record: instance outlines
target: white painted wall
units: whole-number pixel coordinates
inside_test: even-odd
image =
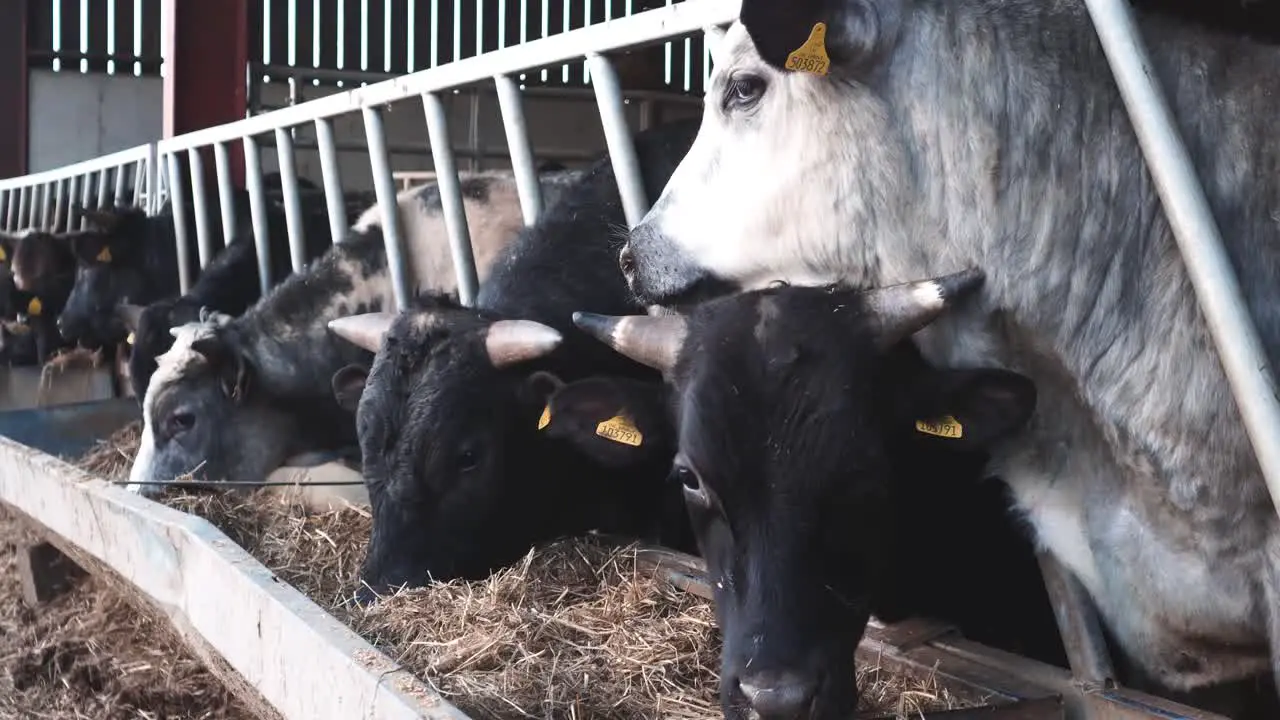
[[[35,70],[30,73],[29,158],[30,172],[38,172],[85,160],[152,141],[160,137],[162,130],[163,91],[161,78],[141,78],[123,75],[87,74]]]

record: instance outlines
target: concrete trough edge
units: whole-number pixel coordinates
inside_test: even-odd
[[[55,457],[0,436],[0,501],[40,525],[50,536],[50,541],[111,570],[166,616],[180,637],[202,658],[216,652],[261,698],[287,720],[409,720],[467,720],[467,716],[350,629],[274,574],[207,521],[137,496],[80,470]]]

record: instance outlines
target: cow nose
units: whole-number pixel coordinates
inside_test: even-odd
[[[619,255],[619,266],[625,278],[630,279],[634,273],[635,267],[635,262],[632,250],[630,244],[624,246]]]
[[[744,676],[739,679],[739,686],[750,706],[762,720],[800,720],[809,716],[818,684],[810,679],[788,672],[762,672]]]

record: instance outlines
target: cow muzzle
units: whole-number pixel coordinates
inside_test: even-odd
[[[743,674],[738,681],[738,687],[749,707],[762,720],[805,720],[811,716],[819,685],[816,678],[787,671],[766,671]]]

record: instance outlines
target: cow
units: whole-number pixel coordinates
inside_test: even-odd
[[[1005,367],[1034,379],[1040,399],[1029,429],[993,456],[1043,549],[1081,581],[1097,608],[1130,686],[1185,692],[1257,677],[1280,663],[1280,525],[1143,156],[1083,1],[831,0],[824,15],[775,13],[769,23],[734,23],[719,46],[698,139],[657,202],[633,231],[619,259],[632,289],[646,302],[669,305],[775,282],[877,285],[974,266],[988,272],[979,298],[914,337],[926,358],[939,367]],[[1280,149],[1268,121],[1280,111],[1280,49],[1139,13],[1154,73],[1168,97],[1271,362],[1280,361],[1280,247],[1273,242],[1280,210]],[[798,55],[813,72],[781,70],[762,59],[753,40],[812,25],[824,21],[826,66],[808,49]]]
[[[14,289],[13,283],[12,266],[13,253],[20,235],[0,232],[0,318],[9,319],[15,317],[17,309],[15,302],[11,295]]]
[[[34,335],[37,363],[43,364],[58,350],[67,346],[58,330],[57,319],[68,302],[76,276],[76,261],[70,248],[77,240],[78,233],[58,235],[42,231],[30,231],[17,239],[11,265],[13,285],[12,300],[16,300],[18,315],[26,319],[26,324]]]
[[[240,315],[262,296],[256,243],[251,235],[237,236],[214,257],[185,295],[160,299],[146,306],[124,303],[118,304],[116,315],[130,335],[129,378],[134,397],[141,403],[152,375],[156,369],[156,358],[170,348],[174,340],[169,329],[200,320],[202,308],[232,316]],[[292,272],[287,226],[284,215],[275,209],[268,212],[268,245],[270,256],[270,286],[276,285]],[[325,252],[332,241],[327,222],[323,215],[311,213],[304,224],[305,255],[315,257]]]
[[[921,615],[952,621],[971,639],[1030,653],[1047,662],[1064,662],[1057,627],[1029,536],[1009,511],[1005,490],[996,480],[980,484],[989,446],[1020,431],[1035,407],[1035,385],[1017,373],[997,369],[941,370],[926,365],[908,338],[980,284],[983,275],[972,271],[880,289],[775,287],[695,304],[685,315],[614,317],[578,312],[573,322],[616,350],[663,373],[669,385],[669,402],[640,408],[671,414],[679,440],[670,480],[681,487],[713,591],[722,638],[721,700],[727,718],[740,718],[753,709],[762,720],[850,718],[858,702],[853,655],[871,615],[890,623]]]
[[[378,207],[373,207],[357,220],[344,239],[302,271],[288,277],[239,317],[210,312],[200,321],[173,329],[175,343],[160,357],[143,399],[143,429],[140,448],[131,469],[131,483],[165,482],[191,472],[209,481],[258,482],[290,456],[305,451],[341,450],[356,443],[354,419],[334,399],[331,380],[347,364],[372,362],[372,354],[334,336],[326,325],[331,319],[392,306],[394,298]],[[400,192],[398,203],[414,294],[455,293],[456,281],[437,185],[428,184]],[[463,175],[461,183],[479,279],[487,278],[495,256],[524,226],[513,174],[495,171]],[[553,203],[577,173],[554,173],[540,177],[541,195]],[[159,486],[134,484],[130,488],[146,494]]]
[[[0,362],[12,367],[33,366],[38,364],[36,337],[28,320],[0,320]]]
[[[571,312],[581,308],[617,314],[639,311],[618,269],[616,256],[625,222],[612,164],[607,156],[594,163],[570,189],[498,257],[472,308],[436,300],[399,317],[384,313],[335,321],[333,330],[377,355],[373,363],[348,367],[333,377],[335,395],[357,411],[358,432],[374,523],[362,570],[362,598],[399,586],[462,578],[477,579],[515,560],[540,541],[596,529],[622,535],[663,537],[661,482],[671,455],[662,427],[641,427],[630,444],[594,434],[599,424],[611,422],[622,409],[648,401],[661,379],[651,370],[609,351],[572,327]],[[691,143],[698,123],[688,121],[660,126],[633,137],[645,191],[656,196]],[[669,542],[680,543],[678,527]]]

